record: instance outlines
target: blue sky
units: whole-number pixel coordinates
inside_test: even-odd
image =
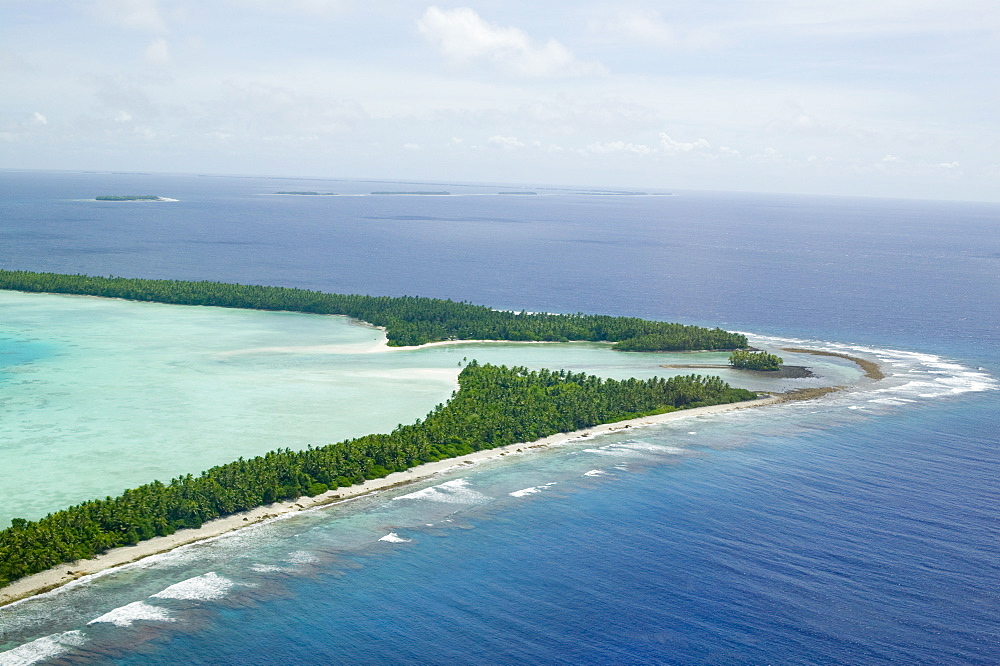
[[[389,0],[0,0],[0,168],[85,169],[540,183],[675,189],[739,190],[999,201],[1000,187],[1000,4],[986,0],[770,0],[685,2],[597,1],[522,3],[515,0],[442,4]]]

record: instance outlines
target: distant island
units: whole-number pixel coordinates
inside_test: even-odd
[[[644,192],[632,191],[585,191],[580,194],[595,196],[648,196],[648,193]]]
[[[306,196],[337,196],[337,193],[326,192],[322,193],[313,191],[279,191],[274,194],[281,195]]]
[[[450,195],[450,192],[446,191],[375,191],[370,193],[373,195],[428,195],[435,196]]]
[[[155,195],[103,195],[95,197],[95,200],[100,201],[169,201],[169,199]]]

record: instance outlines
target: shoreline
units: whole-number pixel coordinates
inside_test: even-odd
[[[759,377],[789,379],[809,378],[816,375],[808,367],[795,365],[783,365],[777,370],[760,370],[745,368],[737,368],[728,364],[661,364],[660,367],[671,369],[717,369],[732,370],[747,374],[752,377]]]
[[[637,427],[649,426],[682,419],[771,405],[818,396],[795,396],[779,394],[759,398],[755,400],[687,409],[600,425],[576,431],[555,434],[532,442],[517,443],[421,465],[353,486],[328,491],[320,495],[271,504],[211,521],[196,529],[182,529],[174,534],[142,541],[135,545],[116,548],[91,559],[68,562],[44,571],[21,578],[0,589],[0,608],[62,587],[70,583],[188,545],[207,540],[278,517],[421,481],[464,465],[470,465],[504,456],[548,447],[569,441]]]
[[[783,347],[779,350],[791,353],[800,353],[820,356],[837,357],[852,361],[862,369],[866,377],[875,381],[879,381],[887,377],[879,364],[873,361],[844,353],[820,350],[814,350],[802,348],[797,348]]]

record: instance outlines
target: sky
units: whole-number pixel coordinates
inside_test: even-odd
[[[702,2],[469,0],[456,4],[381,0],[0,0],[0,168],[205,173],[716,190],[1000,201],[1000,4],[994,0],[707,0]]]

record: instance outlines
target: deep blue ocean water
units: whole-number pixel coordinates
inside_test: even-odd
[[[713,325],[760,334],[856,344],[935,357],[923,376],[945,382],[939,390],[917,387],[880,402],[846,398],[639,434],[636,439],[558,452],[477,473],[418,497],[371,501],[333,519],[317,513],[236,545],[191,549],[165,565],[101,579],[46,601],[0,610],[0,648],[30,644],[0,656],[0,663],[271,664],[382,663],[965,663],[1000,664],[1000,435],[994,377],[1000,376],[1000,205],[675,191],[671,196],[624,196],[565,189],[534,189],[536,196],[496,196],[510,187],[120,174],[0,173],[0,267],[32,270],[274,284],[340,292],[444,297],[515,309],[620,314]],[[90,619],[195,577],[202,592],[161,596],[157,619],[87,624]],[[448,189],[449,197],[264,197],[281,189],[351,193],[418,189]],[[99,194],[154,193],[180,201],[149,204],[82,202]],[[337,541],[342,533],[363,535],[372,524],[402,537],[399,542]],[[515,499],[505,491],[549,481],[559,484]],[[242,568],[228,563],[237,551],[258,561]],[[292,549],[281,568],[273,559]]]

